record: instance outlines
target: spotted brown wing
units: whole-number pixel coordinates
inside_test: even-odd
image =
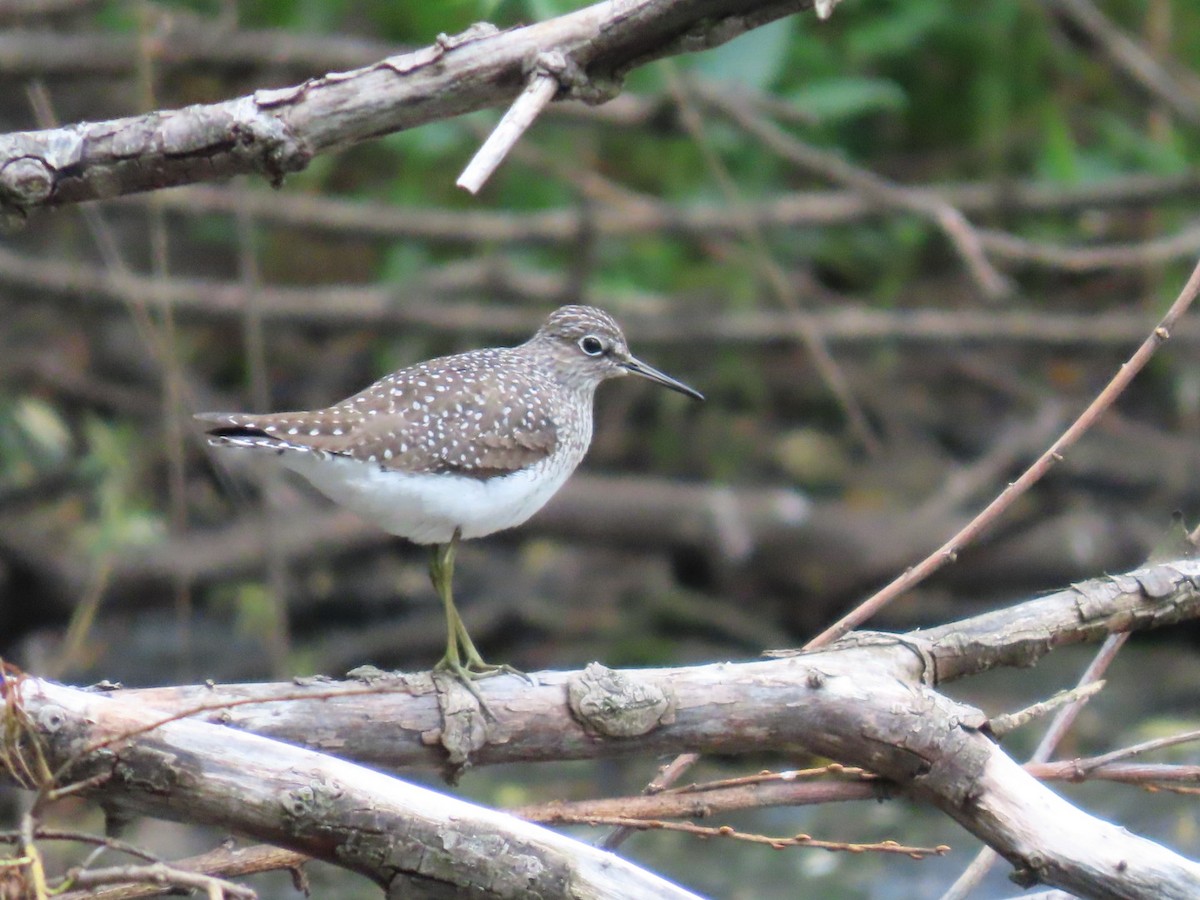
[[[402,370],[330,410],[360,417],[341,452],[397,470],[420,472],[453,472],[482,478],[527,468],[553,453],[557,443],[557,429],[549,410],[553,385],[535,378],[527,363],[505,351],[481,351],[443,359]]]
[[[481,478],[525,469],[552,454],[558,442],[557,428],[549,410],[556,386],[536,379],[527,365],[504,350],[482,351],[434,360],[390,375],[358,394],[326,410],[262,415],[204,415],[199,417],[218,426],[208,432],[217,442],[270,449],[303,448],[351,457],[399,472],[449,472]]]

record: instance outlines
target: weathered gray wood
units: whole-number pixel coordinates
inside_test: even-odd
[[[682,749],[723,754],[784,750],[798,743],[812,747],[812,729],[825,727],[807,680],[810,671],[854,679],[860,665],[873,667],[907,683],[934,685],[999,666],[1027,667],[1055,646],[1100,639],[1111,631],[1157,627],[1200,617],[1200,563],[1186,560],[1088,581],[1038,599],[958,622],[901,636],[857,634],[828,651],[772,661],[628,672],[629,683],[643,692],[642,705],[650,707],[649,693],[669,698],[670,707],[638,734],[607,740],[597,736],[604,723],[586,727],[566,699],[573,685],[595,684],[585,673],[538,672],[536,687],[511,676],[480,681],[480,688],[498,719],[493,723],[466,708],[458,717],[465,725],[444,729],[441,697],[427,674],[397,675],[373,671],[351,681],[308,680],[302,683],[167,687],[126,692],[141,702],[172,713],[202,707],[210,720],[388,769],[455,766],[469,758],[472,765],[667,753]]]
[[[476,896],[494,898],[656,898],[682,900],[696,896],[616,856],[526,822],[314,751],[194,720],[176,720],[145,731],[162,718],[158,711],[132,700],[26,678],[19,686],[20,700],[52,769],[70,764],[65,780],[101,777],[102,782],[91,795],[120,810],[190,822],[217,825],[361,872],[398,896]]]
[[[443,884],[478,893],[536,877],[538,891],[601,877],[610,858],[576,854],[571,843],[543,842],[542,832],[509,827],[511,821],[342,761],[223,726],[255,731],[380,765],[437,765],[701,750],[733,753],[796,745],[842,762],[868,768],[945,812],[1008,859],[1023,883],[1042,883],[1094,898],[1183,898],[1200,896],[1200,865],[1076,808],[1025,772],[989,738],[984,713],[937,694],[932,684],[997,665],[1026,664],[1060,643],[1090,639],[1117,628],[1147,628],[1200,614],[1200,562],[1179,561],[1091,582],[990,615],[910,635],[858,634],[827,650],[757,662],[617,673],[596,664],[576,673],[545,673],[537,686],[503,676],[481,683],[496,721],[482,717],[465,688],[447,679],[365,672],[355,681],[93,693],[26,678],[20,688],[21,708],[42,739],[52,769],[74,759],[70,777],[109,776],[90,792],[112,806],[152,815],[218,824],[363,871],[386,885],[395,870],[437,892]],[[500,850],[530,864],[500,873],[487,864]],[[106,738],[115,742],[91,753],[85,749]],[[628,896],[660,896],[640,889]]]
[[[441,36],[434,45],[388,58],[356,70],[329,74],[286,88],[259,91],[237,99],[97,123],[78,123],[57,129],[0,135],[0,217],[18,219],[32,209],[250,173],[262,173],[275,182],[305,167],[316,154],[425,123],[509,102],[526,86],[529,65],[543,52],[559,51],[570,64],[559,95],[598,103],[618,93],[626,72],[656,58],[711,48],[747,31],[812,5],[806,0],[607,0],[546,21],[504,31],[478,25],[457,36]]]

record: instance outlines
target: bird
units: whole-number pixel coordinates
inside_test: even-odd
[[[486,663],[468,633],[453,599],[454,556],[461,540],[481,537],[523,524],[560,489],[585,456],[592,438],[594,394],[603,381],[632,374],[701,401],[703,394],[632,356],[622,330],[610,314],[594,306],[568,305],[551,312],[531,338],[516,346],[474,350],[428,360],[397,371],[324,410],[267,413],[199,413],[210,445],[267,456],[305,478],[330,499],[390,533],[431,548],[429,578],[445,610],[447,646],[435,669],[453,674],[483,702],[473,680],[502,672],[522,674],[511,666]]]

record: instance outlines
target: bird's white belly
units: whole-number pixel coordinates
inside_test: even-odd
[[[309,453],[284,454],[279,461],[305,477],[325,495],[387,531],[421,544],[449,542],[456,527],[462,530],[462,538],[474,538],[519,525],[541,508],[569,477],[579,460],[549,459],[527,469],[485,480],[451,474],[413,474],[382,469],[379,465],[337,456],[320,456]]]

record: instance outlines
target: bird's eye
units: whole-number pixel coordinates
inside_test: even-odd
[[[587,335],[579,340],[578,345],[583,352],[590,356],[598,356],[604,352],[605,346],[602,340],[592,335]]]

